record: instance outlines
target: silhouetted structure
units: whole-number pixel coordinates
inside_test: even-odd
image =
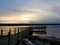
[[[11,29],[10,27],[8,34],[8,45],[11,45]]]
[[[1,29],[1,40],[3,37],[3,29]]]
[[[47,34],[46,31],[46,26],[40,26],[36,25],[38,26],[34,26],[31,28],[34,29],[30,31],[32,32],[36,32],[40,34]]]
[[[60,44],[60,41],[57,41],[57,40],[51,40],[51,39],[41,38],[40,37],[39,38],[37,37],[38,38],[34,37],[32,35],[34,32],[37,32],[38,33],[39,32],[39,34],[47,34],[47,32],[46,32],[46,24],[36,24],[36,25],[35,24],[16,24],[16,26],[19,26],[20,25],[20,26],[28,26],[28,27],[23,27],[20,29],[18,28],[17,33],[16,33],[16,28],[14,28],[14,32],[17,36],[16,37],[17,37],[17,40],[16,40],[17,42],[16,43],[14,42],[14,45],[19,45],[19,43],[22,43],[22,39],[25,42],[27,41],[27,43],[26,44],[31,44],[30,42],[32,42],[33,45],[33,40],[32,39],[34,39],[34,41],[37,40],[44,42],[44,44],[43,45],[45,45],[45,42],[47,42],[50,43],[51,45],[55,45],[55,44],[57,45],[57,44]],[[8,45],[13,45],[13,44],[11,44],[11,36],[13,36],[11,35],[11,28],[10,28],[7,36],[8,36]],[[12,25],[15,26],[15,24],[11,24],[11,25],[9,24],[7,25],[7,24],[4,24],[3,25],[1,24],[0,26],[8,26],[9,25],[9,26],[12,26]],[[3,29],[1,29],[1,37],[3,37]],[[50,24],[47,24],[47,25],[50,25]],[[52,24],[53,26],[54,24]],[[22,30],[21,32],[20,30]],[[31,37],[29,37],[30,35]],[[56,24],[57,25],[57,24]],[[14,35],[15,36],[15,35]],[[31,39],[31,40],[30,39]],[[36,43],[35,44],[36,44]]]

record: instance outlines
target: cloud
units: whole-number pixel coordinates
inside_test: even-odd
[[[58,0],[56,3],[54,0],[53,2],[49,2],[49,3],[45,2],[41,0],[39,1],[39,0],[29,0],[27,1],[27,0],[24,2],[24,0],[23,1],[21,1],[21,3],[19,3],[19,0],[16,2],[16,0],[15,1],[12,1],[13,4],[11,4],[11,0],[10,3],[8,3],[8,4],[5,2],[7,4],[6,6],[3,5],[3,6],[0,7],[0,22],[2,22],[3,23],[4,22],[5,23],[6,22],[7,23],[7,22],[18,22],[18,23],[23,23],[26,22],[26,23],[43,23],[44,22],[44,23],[58,23],[59,22],[60,23],[60,20],[59,19],[60,19],[60,5],[59,5],[60,4]],[[5,7],[5,8],[2,8],[2,7]],[[10,5],[8,6],[8,5]],[[24,19],[26,19],[24,20]],[[9,2],[9,1],[8,1]],[[4,4],[4,3],[3,3]],[[1,4],[0,4],[1,5]],[[17,5],[18,4],[18,5]],[[22,20],[23,20],[23,21]]]

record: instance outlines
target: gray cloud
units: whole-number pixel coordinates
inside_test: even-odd
[[[41,0],[40,1],[39,0],[37,1],[37,0],[28,0],[28,1],[27,0],[24,2],[24,0],[23,1],[21,1],[21,3],[19,3],[19,1],[16,2],[12,1],[12,4],[11,1],[10,2],[6,0],[5,3],[0,3],[0,5],[1,7],[0,7],[0,16],[3,16],[4,17],[5,16],[6,17],[6,16],[11,16],[11,15],[14,15],[14,16],[18,14],[22,15],[21,14],[25,14],[25,13],[29,15],[29,14],[33,14],[33,16],[35,16],[36,20],[33,21],[29,21],[30,23],[43,23],[44,22],[44,23],[60,23],[60,6],[59,5],[60,4],[58,0],[57,2],[53,2],[53,3],[49,2],[48,4],[46,2],[42,2],[40,3]],[[6,22],[4,20],[0,22]],[[42,18],[42,20],[40,20]],[[7,3],[5,4],[5,3]],[[16,0],[15,1],[16,1]],[[9,2],[9,3],[8,3]],[[13,2],[14,2],[14,3]],[[1,5],[2,4],[2,5]],[[17,4],[18,4],[18,5]],[[58,5],[57,5],[58,4]],[[10,17],[11,18],[11,17]]]

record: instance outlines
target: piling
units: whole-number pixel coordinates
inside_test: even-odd
[[[10,27],[8,34],[8,45],[11,45],[11,29]]]
[[[3,37],[3,29],[1,29],[1,40]]]
[[[14,34],[16,34],[16,28],[14,28]]]

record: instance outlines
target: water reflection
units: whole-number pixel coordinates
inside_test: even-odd
[[[19,27],[19,31],[22,31],[22,28],[26,28],[27,27],[28,28],[30,26],[0,26],[0,36],[1,34],[1,28],[3,31],[3,35],[7,35],[9,31],[10,27],[11,29],[11,33],[12,35],[15,34],[15,29],[17,34],[18,31],[17,31]],[[46,32],[47,30],[47,35],[56,36],[60,36],[60,26],[47,26]],[[35,34],[34,32],[34,35],[41,35],[39,34]]]
[[[28,29],[28,26],[0,26],[0,36],[1,34],[1,30],[3,30],[3,35],[7,35],[9,31],[9,29],[11,29],[11,33],[12,35],[15,34],[15,30],[17,34],[18,31],[17,31],[19,27],[19,32],[22,31],[22,28],[26,28],[27,27]]]

